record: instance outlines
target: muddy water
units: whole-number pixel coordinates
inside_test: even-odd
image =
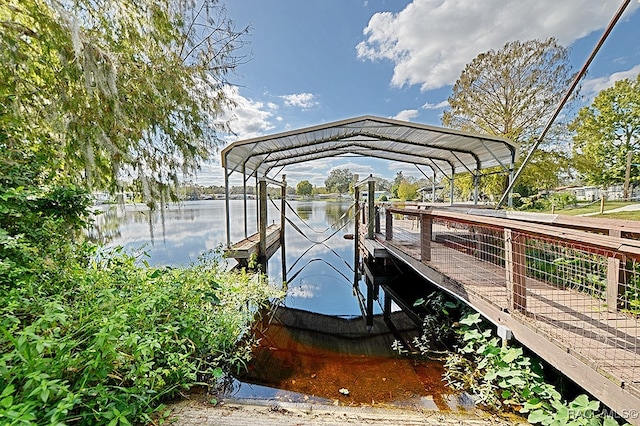
[[[394,312],[391,317],[396,333],[391,332],[380,316],[375,318],[373,330],[368,330],[362,318],[341,319],[280,307],[269,324],[262,323],[255,331],[260,341],[246,372],[239,376],[235,388],[227,395],[237,398],[255,398],[299,402],[315,402],[339,405],[397,406],[444,411],[473,410],[472,402],[467,396],[456,394],[441,381],[444,373],[443,363],[436,361],[418,361],[400,356],[392,350],[392,342],[397,338],[410,339],[419,332],[403,312]]]

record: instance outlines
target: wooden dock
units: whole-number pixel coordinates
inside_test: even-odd
[[[435,285],[466,302],[497,326],[509,330],[515,338],[618,413],[640,406],[640,329],[638,317],[616,307],[615,302],[620,296],[609,297],[607,288],[602,294],[544,281],[525,275],[525,269],[520,268],[518,282],[523,287],[515,293],[506,264],[497,260],[501,255],[504,260],[505,243],[492,246],[492,252],[483,255],[478,221],[469,217],[444,222],[442,218],[438,228],[424,232],[418,224],[420,217],[408,221],[406,217],[392,221],[392,233],[376,235],[376,243],[364,244],[365,248],[375,247],[369,255],[380,256],[381,244],[392,257],[403,262]],[[617,280],[619,265],[612,269],[609,265],[608,277],[615,288],[622,283]],[[603,256],[604,264],[616,265],[615,256],[620,256],[619,251],[609,251]],[[492,218],[487,225],[492,233],[491,238],[499,237],[503,231],[495,229],[496,219]],[[638,241],[620,240],[632,246]],[[628,418],[632,424],[639,424],[637,419]],[[495,251],[497,247],[503,250],[498,256]],[[468,245],[460,244],[466,237]],[[594,235],[593,242],[599,238]]]
[[[234,244],[224,252],[227,257],[234,258],[240,263],[245,263],[253,256],[257,256],[259,251],[260,239],[260,234],[258,232]],[[272,224],[266,228],[266,248],[267,246],[266,258],[269,258],[280,246],[280,224]]]

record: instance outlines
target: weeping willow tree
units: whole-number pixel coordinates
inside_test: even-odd
[[[188,0],[4,0],[0,5],[0,146],[3,175],[29,172],[33,184],[71,183],[93,189],[116,191],[125,187],[137,189],[149,202],[165,196],[181,176],[194,176],[200,164],[214,154],[219,143],[218,133],[227,130],[227,124],[220,119],[221,111],[232,103],[223,92],[228,74],[242,59],[235,55],[247,30],[237,31],[223,9],[215,0],[192,1]]]

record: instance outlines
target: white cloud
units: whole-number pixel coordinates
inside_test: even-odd
[[[532,1],[512,0],[415,0],[399,13],[383,12],[374,14],[363,32],[366,39],[356,46],[358,58],[372,60],[390,60],[395,64],[391,84],[397,87],[419,84],[422,90],[439,88],[454,83],[465,65],[480,53],[493,49],[500,49],[506,42],[514,40],[544,39],[553,36],[566,46],[595,30],[605,27],[619,6],[619,0],[573,0],[569,1],[545,0]],[[627,16],[640,6],[637,1],[628,5]]]
[[[296,286],[289,286],[287,290],[287,296],[294,298],[304,298],[306,299],[314,297],[320,288],[319,286],[312,284],[306,283]]]
[[[583,84],[583,91],[586,96],[590,98],[594,97],[601,91],[613,86],[617,80],[631,79],[634,80],[640,73],[640,64],[628,70],[619,72],[603,77],[585,80]]]
[[[449,106],[449,104],[447,100],[435,104],[429,103],[425,103],[422,107],[422,109],[430,110],[434,110],[444,108]]]
[[[415,118],[420,115],[419,114],[418,110],[414,109],[407,109],[409,110],[404,110],[399,112],[396,116],[392,117],[393,118],[399,120],[407,121],[411,121],[411,119]]]
[[[273,114],[264,108],[269,107],[262,102],[253,100],[240,95],[237,87],[231,86],[225,88],[226,95],[236,103],[236,107],[225,113],[223,119],[230,120],[230,127],[236,135],[226,138],[230,141],[238,139],[246,139],[264,135],[275,127],[269,121]]]
[[[297,93],[299,94],[294,94],[279,96],[285,101],[285,105],[290,106],[297,107],[305,109],[311,108],[318,105],[314,95],[310,93]]]

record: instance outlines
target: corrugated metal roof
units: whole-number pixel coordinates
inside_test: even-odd
[[[456,172],[473,171],[500,165],[507,169],[518,156],[518,144],[505,138],[475,134],[444,128],[372,116],[362,116],[281,133],[234,142],[222,150],[222,164],[230,173],[244,170],[247,175],[267,176],[270,170],[292,164],[348,154],[365,156],[428,166],[434,166],[449,172],[453,166]]]

